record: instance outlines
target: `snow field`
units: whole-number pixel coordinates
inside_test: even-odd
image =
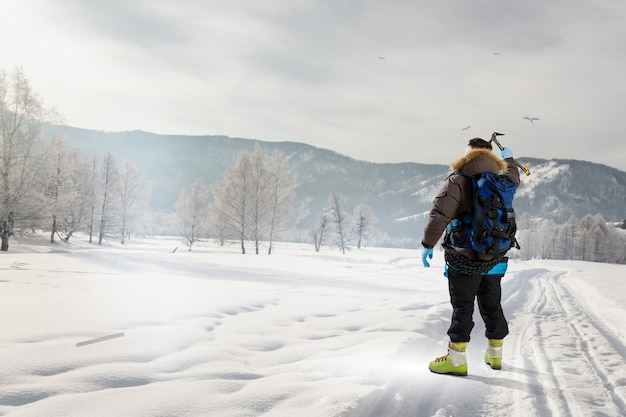
[[[434,375],[426,369],[429,361],[445,352],[450,311],[440,252],[435,252],[433,268],[423,269],[418,251],[374,248],[354,250],[345,255],[329,249],[316,253],[311,246],[279,244],[273,255],[240,255],[236,247],[219,247],[211,243],[171,253],[178,241],[162,238],[131,241],[127,245],[95,247],[77,241],[69,247],[19,241],[10,252],[0,254],[0,314],[4,336],[0,341],[0,415],[21,416],[273,416],[301,415],[338,417],[397,416],[626,416],[626,342],[624,334],[624,292],[617,284],[624,275],[624,266],[552,261],[512,262],[503,283],[503,302],[511,332],[505,343],[503,371],[495,371],[483,364],[484,328],[476,311],[476,324],[468,350],[469,377],[463,378]],[[121,332],[125,336],[80,347],[77,343]]]

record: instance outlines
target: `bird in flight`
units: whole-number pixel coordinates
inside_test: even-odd
[[[379,60],[383,60],[387,58],[383,56],[379,56],[378,58]]]
[[[501,52],[494,52],[493,55],[495,56],[500,55]]]
[[[472,126],[467,126],[461,129],[464,131],[469,130],[469,128]]]
[[[536,117],[532,117],[526,116],[522,118],[528,120],[532,123],[536,120],[540,120],[540,119]]]

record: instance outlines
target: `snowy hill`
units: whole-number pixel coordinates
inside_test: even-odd
[[[133,161],[152,184],[152,209],[165,212],[171,211],[174,202],[184,187],[188,187],[200,176],[209,186],[222,179],[224,170],[233,164],[237,155],[243,151],[251,152],[256,144],[269,150],[278,149],[286,155],[291,165],[298,173],[298,197],[300,201],[308,201],[309,215],[297,226],[301,231],[311,230],[318,217],[328,205],[331,191],[345,195],[349,213],[358,203],[371,206],[380,222],[377,227],[389,236],[387,243],[394,241],[413,247],[419,243],[426,213],[436,192],[449,172],[449,166],[409,162],[393,164],[380,164],[356,160],[332,151],[294,142],[269,142],[221,136],[192,136],[158,135],[141,131],[127,132],[101,132],[60,126],[53,129],[60,129],[70,145],[79,149],[86,155],[102,155],[109,150],[116,155],[120,163],[126,160]],[[601,214],[609,221],[622,221],[626,216],[626,172],[591,162],[567,160],[547,160],[519,157],[531,167],[532,174],[524,177],[514,205],[520,215],[527,211],[534,217],[549,218],[561,223],[573,215],[581,218],[588,214]],[[419,155],[407,155],[407,159],[419,160]],[[451,155],[451,162],[459,155]]]
[[[187,417],[210,416],[442,417],[577,416],[626,416],[626,295],[621,281],[626,274],[626,266],[575,262],[512,262],[503,283],[503,305],[511,333],[505,340],[503,370],[495,371],[483,364],[484,332],[479,315],[468,349],[469,376],[453,377],[430,374],[427,363],[445,351],[450,313],[446,281],[442,276],[442,253],[436,250],[431,269],[423,269],[416,250],[369,248],[344,255],[327,249],[317,254],[310,245],[278,244],[273,256],[242,256],[236,247],[222,247],[210,243],[194,246],[194,252],[172,250],[181,243],[172,238],[134,240],[125,245],[91,246],[77,235],[72,245],[49,245],[44,237],[34,239],[16,238],[10,253],[0,253],[2,268],[0,299],[3,335],[0,345],[0,416],[22,417],[63,416]]]
[[[533,173],[523,178],[523,182],[516,195],[515,204],[516,210],[521,213],[528,212],[534,217],[540,217],[552,219],[558,223],[562,223],[572,216],[580,218],[588,214],[601,214],[609,221],[618,221],[626,219],[626,172],[603,165],[584,161],[555,159],[547,161],[527,158],[526,161],[532,161]]]

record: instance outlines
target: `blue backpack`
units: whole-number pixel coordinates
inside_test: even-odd
[[[517,186],[510,176],[495,174],[487,172],[471,177],[461,172],[455,172],[471,180],[474,191],[473,206],[471,211],[462,213],[449,224],[447,232],[447,238],[452,246],[463,248],[470,248],[478,253],[495,255],[496,259],[501,259],[511,247],[520,248],[515,236],[516,230],[516,223],[515,212],[512,205],[513,199]]]

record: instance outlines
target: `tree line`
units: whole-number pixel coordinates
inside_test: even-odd
[[[253,242],[255,253],[259,255],[262,242],[268,242],[268,254],[271,254],[276,234],[294,220],[293,204],[297,177],[289,167],[285,158],[281,152],[275,151],[271,155],[257,146],[253,153],[241,152],[234,165],[225,171],[223,179],[211,191],[202,179],[198,179],[188,188],[183,190],[174,205],[174,214],[175,225],[184,238],[190,251],[196,241],[212,235],[222,243],[227,239],[237,240],[244,255],[246,252],[246,242]]]
[[[41,133],[44,125],[61,121],[55,110],[46,108],[42,100],[32,89],[22,70],[18,68],[12,73],[0,71],[0,251],[8,251],[10,237],[18,230],[49,230],[52,244],[57,238],[68,242],[76,231],[86,231],[90,243],[95,240],[101,245],[106,238],[115,237],[122,243],[140,229],[148,211],[150,186],[132,162],[126,161],[121,168],[111,153],[86,157],[77,150],[69,148],[61,137],[44,140]],[[242,152],[232,166],[225,171],[222,181],[210,188],[200,179],[181,192],[173,208],[171,228],[174,234],[182,235],[189,249],[200,239],[212,237],[221,241],[236,240],[245,255],[247,244],[252,244],[257,255],[263,243],[267,245],[267,253],[271,255],[275,240],[291,230],[292,236],[298,222],[308,214],[306,197],[296,202],[297,175],[289,166],[287,158],[277,150],[270,154],[257,146],[252,153]],[[518,257],[626,263],[626,242],[616,228],[607,224],[600,215],[569,219],[565,224],[557,225],[553,221],[532,219],[525,213],[518,222],[518,238],[523,248]],[[318,252],[325,245],[336,247],[344,254],[350,244],[360,248],[382,233],[375,229],[376,217],[370,207],[358,203],[350,214],[344,196],[336,192],[330,192],[328,205],[322,212],[307,238]]]
[[[192,185],[181,192],[174,206],[175,227],[184,238],[189,251],[195,242],[207,237],[214,237],[222,243],[226,240],[238,241],[242,254],[246,254],[246,244],[252,244],[255,254],[259,254],[263,243],[267,245],[267,253],[271,255],[276,237],[284,232],[293,230],[297,222],[307,214],[306,201],[296,207],[297,175],[282,152],[276,151],[269,153],[257,145],[252,153],[241,152],[233,166],[224,173],[223,179],[210,190],[202,179],[197,179]],[[368,206],[362,205],[357,206],[354,219],[346,213],[344,206],[345,198],[340,194],[331,192],[329,206],[321,216],[319,225],[312,231],[311,236],[317,252],[324,243],[337,246],[344,254],[350,239],[354,239],[359,249],[371,236],[375,219],[373,212]]]
[[[42,100],[32,89],[22,70],[18,68],[13,72],[0,71],[0,209],[0,251],[8,251],[10,238],[17,229],[37,229],[50,230],[50,240],[54,244],[56,237],[68,242],[76,231],[88,229],[90,243],[95,237],[100,245],[109,233],[120,237],[122,243],[133,232],[142,213],[148,207],[149,187],[133,164],[128,162],[120,169],[114,157],[110,152],[102,157],[85,158],[79,151],[69,148],[61,137],[56,137],[49,141],[43,140],[42,129],[45,124],[61,121],[56,111],[45,107]]]
[[[62,137],[46,140],[42,134],[44,125],[61,122],[61,118],[54,109],[45,108],[42,100],[32,89],[21,68],[16,68],[14,72],[0,72],[0,220],[1,251],[8,251],[10,238],[18,230],[49,230],[51,244],[57,239],[68,242],[77,231],[86,232],[90,243],[96,241],[100,246],[108,238],[118,238],[121,244],[141,227],[148,211],[150,186],[132,162],[126,161],[121,169],[112,152],[87,158],[75,149],[70,149]],[[280,233],[294,229],[296,224],[306,213],[306,200],[298,207],[295,203],[297,176],[281,152],[268,153],[257,146],[252,153],[242,152],[232,167],[226,170],[222,180],[210,190],[200,178],[187,189],[182,190],[173,208],[170,226],[175,233],[183,236],[189,248],[200,239],[211,236],[223,242],[227,239],[237,240],[243,254],[249,241],[258,255],[262,244],[268,244],[268,254],[272,253],[275,240]],[[338,245],[344,253],[350,235],[349,216],[345,215],[342,196],[332,192],[331,204],[326,213],[332,220],[313,233],[316,250],[333,235],[339,236]],[[357,245],[365,244],[373,217],[371,211],[362,208]]]
[[[511,255],[515,253],[522,259],[540,259],[573,260],[621,264],[626,264],[626,235],[613,225],[608,224],[602,215],[588,215],[580,219],[574,216],[570,217],[564,224],[559,225],[548,219],[534,219],[525,213],[518,222],[518,230],[517,237],[521,247],[521,251],[510,251]]]

